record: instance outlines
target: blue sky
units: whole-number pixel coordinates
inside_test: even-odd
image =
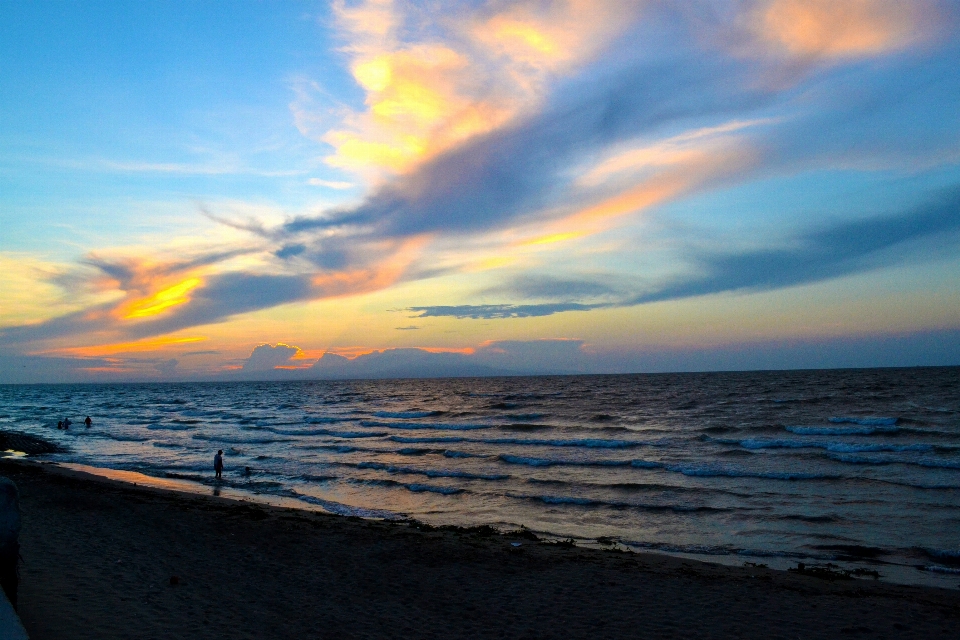
[[[341,355],[366,376],[378,351],[403,348],[395,356],[516,372],[960,364],[960,50],[955,3],[887,0],[597,1],[424,3],[365,0],[348,2],[6,3],[0,10],[0,263],[0,363],[4,381],[186,379],[241,375],[306,376],[324,354]]]

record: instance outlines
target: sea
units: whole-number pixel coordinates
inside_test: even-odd
[[[0,385],[0,430],[26,433],[60,444],[65,452],[39,456],[47,460],[177,479],[210,493],[227,489],[254,499],[283,497],[287,503],[347,516],[415,520],[433,525],[524,527],[547,540],[573,539],[574,544],[654,552],[727,564],[755,564],[784,569],[803,564],[879,575],[881,580],[955,588],[960,587],[960,368],[931,368],[387,380],[136,384]],[[213,455],[222,448],[226,467],[222,481],[214,480]],[[56,429],[65,416],[73,423],[67,431]]]

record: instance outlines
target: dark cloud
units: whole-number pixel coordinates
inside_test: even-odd
[[[701,275],[672,283],[653,292],[641,295],[623,304],[629,305],[740,290],[769,290],[816,282],[886,266],[899,264],[929,257],[938,246],[944,244],[955,246],[960,237],[960,187],[945,192],[925,206],[897,216],[869,218],[836,224],[798,236],[783,246],[737,254],[693,255],[690,260],[699,267]]]
[[[516,318],[545,316],[567,311],[582,311],[610,306],[610,304],[584,304],[573,302],[565,303],[534,304],[526,305],[502,304],[410,307],[404,310],[416,313],[416,318],[435,317],[454,317],[460,319],[468,318],[473,319],[493,319]]]
[[[686,258],[693,267],[696,275],[672,282],[643,294],[610,302],[587,304],[575,301],[603,288],[601,284],[595,291],[572,280],[564,302],[541,304],[502,304],[412,307],[406,309],[420,317],[454,317],[460,319],[497,319],[542,316],[563,312],[627,306],[734,291],[776,289],[817,282],[878,268],[912,262],[936,257],[943,248],[955,249],[960,240],[960,186],[942,193],[926,205],[895,216],[876,216],[849,222],[836,223],[798,235],[770,248],[739,253],[712,253],[701,250],[686,252]],[[530,287],[510,287],[514,293],[527,292],[533,297],[545,297],[544,292],[563,298],[565,281],[557,280],[539,288],[535,280]]]
[[[275,256],[281,259],[285,259],[302,254],[306,250],[306,246],[302,244],[289,244],[284,246],[280,249],[274,252]]]

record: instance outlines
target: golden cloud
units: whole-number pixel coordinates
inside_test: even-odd
[[[337,2],[334,10],[347,44],[344,49],[352,58],[351,71],[358,85],[366,92],[364,111],[345,113],[339,126],[327,131],[321,138],[335,148],[327,164],[374,178],[381,173],[402,173],[470,138],[501,127],[522,112],[537,107],[545,92],[547,79],[595,55],[629,20],[623,19],[634,2],[568,0],[549,4],[518,2],[495,14],[458,12],[436,17],[407,4],[402,7],[387,0],[368,0],[352,7]],[[431,34],[426,38],[402,41],[403,26],[409,23],[431,27],[414,31]]]

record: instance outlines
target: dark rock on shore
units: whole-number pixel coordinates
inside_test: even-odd
[[[36,455],[63,452],[64,448],[56,444],[34,436],[17,432],[6,432],[0,431],[0,451],[12,450],[22,452],[28,455]]]

